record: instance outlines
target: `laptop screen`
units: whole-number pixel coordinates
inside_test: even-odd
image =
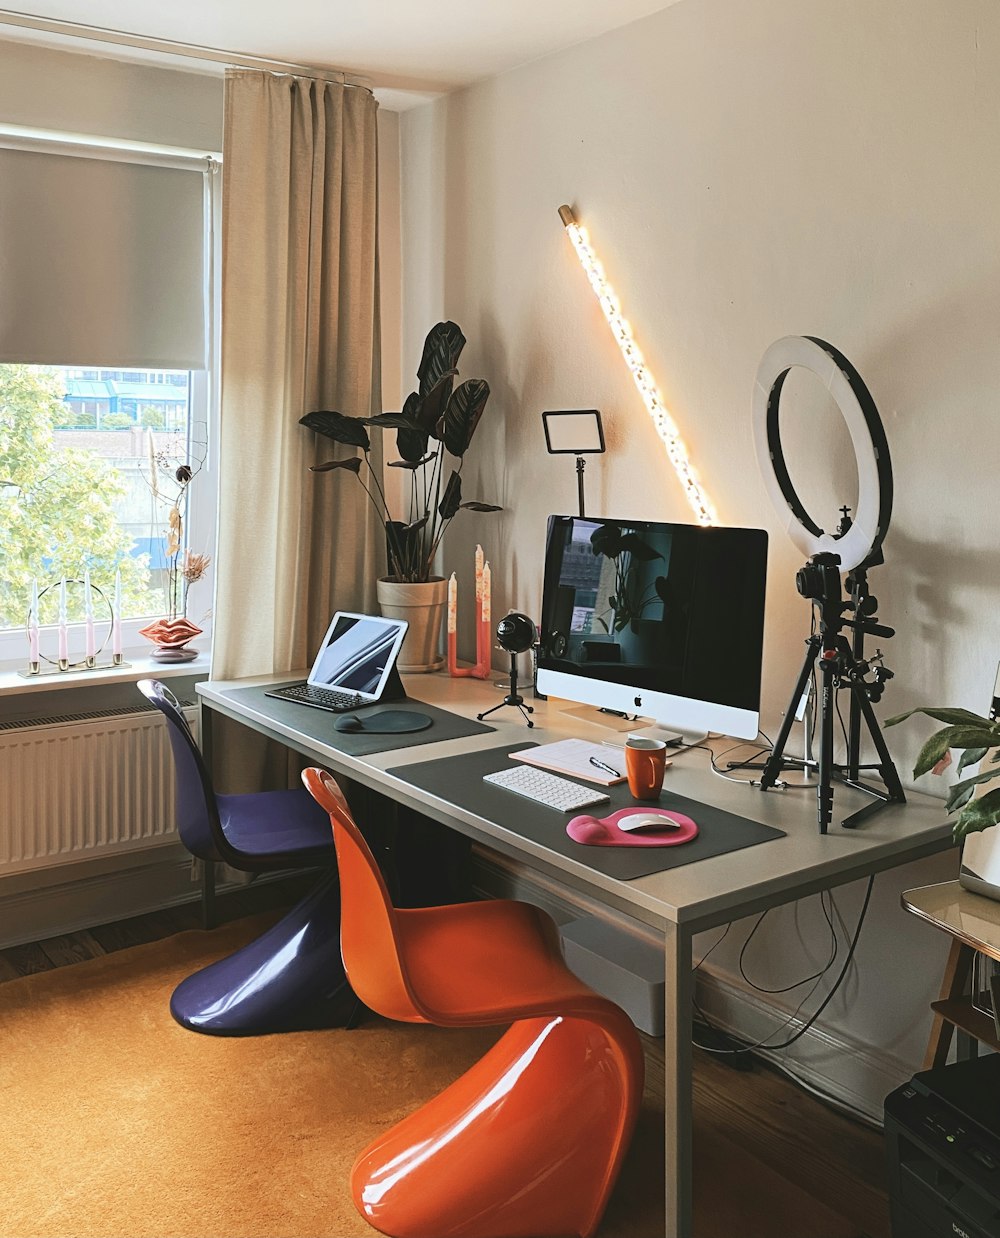
[[[377,697],[394,663],[407,628],[405,621],[341,612],[336,612],[308,677],[309,685],[360,693],[364,696]]]

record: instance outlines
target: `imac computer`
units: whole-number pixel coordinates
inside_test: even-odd
[[[712,527],[614,519],[553,516],[548,521],[537,677],[538,692],[621,714],[646,716],[666,730],[687,735],[713,731],[751,740],[758,735],[766,573],[767,535],[763,530]]]

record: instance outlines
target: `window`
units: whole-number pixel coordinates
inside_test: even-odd
[[[211,160],[153,156],[65,149],[8,148],[0,133],[0,268],[6,272],[0,319],[0,665],[19,666],[26,656],[24,626],[36,587],[42,625],[58,621],[60,582],[65,577],[68,622],[85,619],[84,573],[90,574],[94,615],[100,630],[119,583],[124,641],[137,653],[149,649],[134,632],[151,618],[184,614],[204,628],[211,607],[211,582],[186,556],[211,556],[216,494],[209,458],[209,291],[216,256],[210,249],[215,164]]]

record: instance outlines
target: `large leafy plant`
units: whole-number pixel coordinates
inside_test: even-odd
[[[929,772],[941,773],[951,763],[950,749],[962,750],[957,767],[957,772],[984,760],[992,750],[996,749],[985,768],[976,774],[958,782],[951,789],[945,805],[947,812],[960,812],[953,825],[954,841],[960,841],[968,834],[984,830],[1000,823],[1000,787],[973,799],[976,787],[1000,776],[1000,721],[994,721],[963,709],[925,707],[912,710],[887,720],[885,726],[898,724],[915,714],[924,714],[946,725],[926,741],[917,759],[913,772],[915,778]]]
[[[334,442],[362,450],[363,458],[355,455],[313,466],[315,472],[344,471],[357,475],[385,528],[390,579],[421,583],[431,578],[436,553],[446,530],[459,510],[498,511],[498,506],[473,500],[463,500],[461,474],[464,458],[490,396],[489,384],[483,379],[468,379],[456,386],[457,362],[466,340],[458,325],[450,321],[435,324],[426,337],[417,374],[418,388],[408,395],[401,411],[364,418],[324,410],[307,413],[299,422]],[[369,427],[395,430],[399,460],[389,461],[388,466],[409,472],[409,518],[398,521],[391,516],[382,480],[371,464]]]

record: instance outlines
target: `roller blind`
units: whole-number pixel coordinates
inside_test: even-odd
[[[203,170],[0,148],[0,361],[71,365],[134,366],[199,370],[206,367],[205,261],[205,191]]]

